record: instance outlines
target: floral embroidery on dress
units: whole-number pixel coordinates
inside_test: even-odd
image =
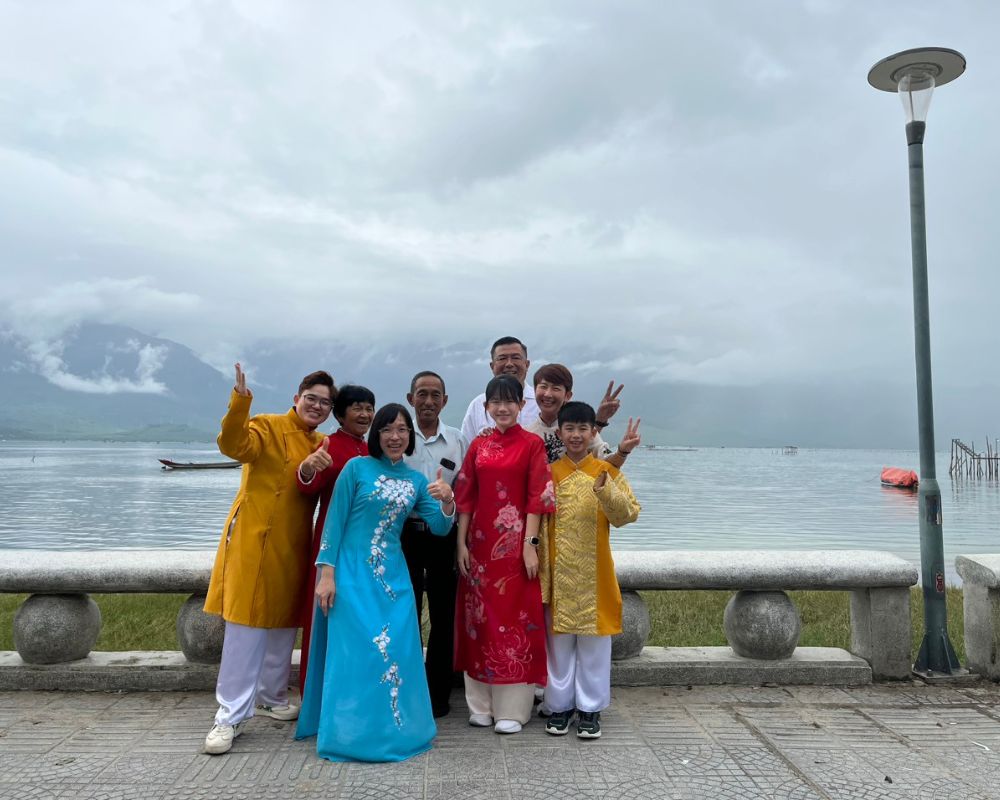
[[[552,479],[549,479],[546,484],[541,495],[541,502],[545,507],[547,512],[555,511],[555,503],[556,497]]]
[[[523,629],[500,626],[499,635],[491,641],[485,653],[485,671],[491,677],[511,682],[525,681],[532,658],[529,646],[529,641]]]
[[[392,662],[388,668],[381,677],[380,683],[384,684],[388,683],[390,687],[390,704],[392,709],[394,721],[397,727],[401,727],[402,720],[399,708],[399,687],[404,683],[399,673],[399,667],[397,662]],[[390,624],[385,624],[378,635],[371,640],[377,647],[385,663],[389,661],[389,654],[388,649],[391,639],[388,634]]]
[[[378,648],[384,660],[388,660],[388,646],[391,640],[388,635],[389,625],[386,624],[378,636],[374,637],[372,641]]]
[[[476,453],[475,462],[477,465],[493,463],[500,461],[504,455],[504,448],[498,439],[493,436],[479,440],[481,443]]]
[[[399,687],[402,685],[403,681],[399,674],[399,668],[397,663],[393,662],[385,673],[384,672],[379,683],[388,683],[390,686],[390,700],[394,721],[397,727],[402,727],[402,720],[399,708]]]
[[[388,478],[381,474],[375,481],[373,497],[383,502],[379,522],[375,529],[371,542],[370,555],[366,562],[372,567],[374,578],[383,588],[390,598],[395,599],[396,595],[385,579],[385,549],[387,545],[386,535],[401,517],[407,514],[415,495],[415,491],[412,481]]]

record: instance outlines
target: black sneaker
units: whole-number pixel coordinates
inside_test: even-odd
[[[569,731],[570,726],[575,712],[571,710],[560,712],[553,712],[546,722],[545,732],[554,735],[566,735]]]
[[[577,734],[578,738],[587,739],[595,739],[601,737],[600,712],[579,712],[579,717],[577,723]]]

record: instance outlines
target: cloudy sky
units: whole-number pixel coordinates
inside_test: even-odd
[[[645,369],[650,379],[730,385],[777,380],[831,381],[894,377],[912,380],[912,317],[903,114],[897,99],[869,88],[866,73],[875,61],[900,49],[928,45],[956,47],[970,62],[966,76],[935,93],[926,148],[935,378],[953,383],[996,382],[998,276],[997,155],[1000,6],[993,2],[639,2],[142,2],[99,2],[0,2],[0,324],[46,342],[80,320],[121,323],[182,342],[218,365],[243,355],[260,339],[330,339],[391,350],[398,342],[484,343],[511,331],[557,355],[561,346]]]

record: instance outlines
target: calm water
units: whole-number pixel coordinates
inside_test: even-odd
[[[643,508],[639,522],[613,533],[615,546],[622,549],[845,548],[883,548],[918,563],[919,549],[916,494],[880,487],[879,472],[884,465],[917,468],[916,452],[863,450],[801,450],[795,457],[764,449],[713,449],[691,451],[641,450],[631,456],[626,471]],[[157,457],[186,461],[219,459],[212,445],[82,444],[0,442],[0,548],[85,549],[148,547],[214,547],[240,479],[240,470],[181,472],[160,470]],[[947,475],[947,453],[938,455],[938,469],[943,495],[946,560],[952,580],[954,556],[959,553],[994,552],[1000,548],[1000,486],[983,481],[951,480]]]

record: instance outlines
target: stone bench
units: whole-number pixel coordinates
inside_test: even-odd
[[[724,613],[724,626],[730,646],[739,657],[770,660],[790,657],[796,647],[800,628],[799,615],[787,595],[786,590],[850,591],[851,652],[870,663],[873,678],[904,679],[911,675],[910,587],[918,583],[917,567],[887,552],[859,550],[812,551],[621,551],[615,552],[616,573],[623,596],[623,632],[613,641],[613,659],[637,657],[647,641],[650,629],[648,610],[636,590],[736,590]]]
[[[963,581],[964,631],[967,665],[969,669],[995,681],[1000,681],[1000,554],[980,554],[976,555],[959,555],[956,559],[956,569]]]
[[[221,657],[223,622],[219,616],[205,614],[202,610],[215,555],[215,550],[136,550],[72,551],[6,550],[0,565],[0,593],[29,593],[29,597],[17,611],[14,621],[14,642],[21,659],[28,664],[50,664],[74,661],[87,656],[98,638],[102,622],[99,609],[89,597],[89,593],[192,593],[180,610],[177,619],[178,643],[186,658],[195,663],[217,663]]]

